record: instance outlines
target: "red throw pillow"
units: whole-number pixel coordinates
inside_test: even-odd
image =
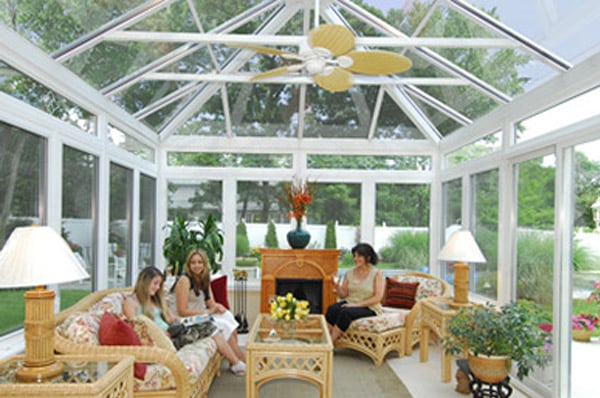
[[[211,280],[211,287],[213,295],[213,299],[218,303],[222,304],[225,308],[230,309],[230,306],[228,301],[227,282],[227,275],[223,275]]]
[[[415,303],[415,296],[420,282],[401,282],[392,278],[386,277],[386,288],[383,305],[386,306],[407,309],[412,309]]]
[[[105,312],[101,319],[98,332],[99,340],[102,345],[126,345],[141,346],[142,344],[139,338],[133,329],[126,322],[114,315],[108,312]],[[134,376],[139,379],[144,379],[147,369],[147,363],[134,363]]]

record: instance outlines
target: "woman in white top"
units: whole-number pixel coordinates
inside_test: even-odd
[[[232,372],[237,373],[236,369],[241,366],[245,367],[244,361],[245,357],[238,344],[237,329],[238,324],[231,313],[225,307],[214,300],[212,291],[210,287],[210,273],[207,256],[204,251],[197,249],[189,253],[184,268],[183,273],[174,286],[175,301],[171,294],[170,301],[171,310],[181,317],[206,314],[212,314],[219,329],[228,344],[222,349],[229,351],[227,356],[222,352],[228,359],[231,354],[238,359],[238,363],[232,363]]]

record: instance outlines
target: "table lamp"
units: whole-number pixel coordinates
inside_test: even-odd
[[[454,301],[449,305],[453,308],[458,308],[469,305],[468,299],[469,287],[469,262],[476,263],[485,263],[486,260],[470,231],[465,229],[454,232],[444,246],[438,257],[439,260],[455,262],[454,267]]]
[[[0,252],[0,288],[11,288],[37,286],[34,290],[27,291],[24,296],[25,302],[25,318],[24,322],[25,340],[25,357],[22,367],[17,370],[16,377],[20,382],[42,381],[62,373],[62,363],[54,359],[54,291],[45,289],[44,285],[71,282],[90,277],[63,238],[51,228],[46,226],[32,226],[30,227],[19,227],[15,229]]]

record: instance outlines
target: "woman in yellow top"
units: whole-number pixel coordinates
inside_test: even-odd
[[[346,273],[343,280],[333,274],[334,285],[337,295],[341,300],[328,307],[326,314],[326,318],[333,343],[346,331],[353,320],[359,318],[377,315],[381,313],[381,301],[383,297],[385,286],[385,279],[383,273],[375,267],[378,260],[377,255],[372,246],[366,243],[358,243],[352,250],[355,266]]]

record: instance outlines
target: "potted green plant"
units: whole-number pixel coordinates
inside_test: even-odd
[[[446,329],[447,337],[442,340],[443,349],[450,354],[468,353],[470,371],[480,380],[492,383],[496,383],[505,379],[511,369],[512,361],[516,362],[518,379],[523,379],[536,367],[543,368],[547,363],[549,357],[548,353],[549,329],[544,327],[547,323],[547,317],[539,306],[530,302],[520,301],[506,304],[498,308],[490,303],[461,308],[455,317],[451,318]],[[491,361],[496,362],[497,368],[488,375],[484,372]],[[483,362],[484,369],[479,368]]]
[[[176,216],[172,224],[163,228],[170,228],[170,232],[163,242],[163,255],[166,259],[173,275],[177,276],[182,273],[185,262],[190,251],[197,248],[203,249],[206,253],[213,273],[219,271],[223,253],[223,245],[224,239],[222,231],[218,226],[212,214],[209,214],[206,220],[199,221],[199,229],[190,228],[189,222],[185,221],[182,217]]]

